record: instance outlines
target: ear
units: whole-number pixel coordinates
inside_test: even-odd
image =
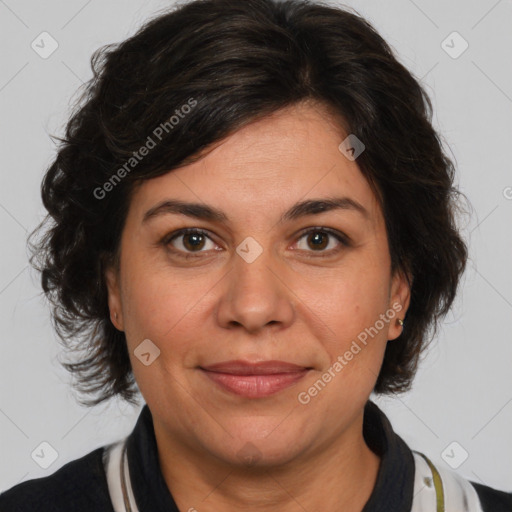
[[[119,271],[113,265],[109,265],[106,269],[104,274],[108,293],[108,302],[110,313],[110,318],[113,325],[120,331],[124,331],[124,325],[122,308],[121,295],[119,283],[120,282],[119,275]]]
[[[388,326],[388,340],[393,340],[399,337],[403,330],[403,326],[399,325],[398,319],[404,320],[408,308],[410,303],[410,299],[412,283],[412,278],[411,274],[401,270],[397,270],[393,276],[390,288],[389,299],[389,306],[390,310],[395,312],[395,316]]]

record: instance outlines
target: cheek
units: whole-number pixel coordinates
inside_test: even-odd
[[[124,310],[126,316],[125,330],[134,376],[143,395],[147,401],[153,402],[160,399],[164,388],[176,394],[181,389],[179,383],[183,381],[180,373],[185,359],[194,343],[194,335],[202,324],[194,320],[200,307],[200,299],[205,292],[198,289],[197,282],[190,286],[185,283],[177,284],[175,279],[159,274],[146,272],[143,279],[136,278],[134,273],[130,274],[125,291]],[[139,347],[143,341],[148,339],[152,342],[144,352],[150,351],[152,361],[147,367],[137,354],[144,353]]]
[[[344,367],[340,372],[335,372],[340,378],[335,379],[337,383],[332,388],[347,386],[352,389],[370,390],[379,372],[387,342],[387,331],[392,319],[382,320],[388,310],[388,292],[389,282],[385,265],[380,266],[365,264],[364,259],[345,269],[337,269],[328,280],[328,285],[321,294],[319,286],[314,287],[315,302],[311,306],[317,316],[320,316],[328,327],[331,334],[323,340],[323,349],[327,352],[330,366],[337,360]]]
[[[312,309],[323,318],[328,325],[332,324],[334,330],[344,333],[354,335],[354,329],[359,330],[374,324],[380,314],[385,312],[388,305],[388,298],[389,280],[385,269],[363,264],[364,265],[355,265],[334,271],[324,278],[323,282],[309,283],[309,292],[305,287],[304,292],[305,300]]]
[[[192,278],[192,273],[170,272],[168,268],[160,268],[149,265],[127,265],[126,270],[127,277],[124,288],[123,308],[125,315],[125,330],[129,346],[134,347],[144,339],[148,338],[154,341],[163,352],[172,340],[173,354],[178,354],[183,350],[184,339],[190,338],[203,324],[197,320],[208,303],[209,292],[216,282],[211,275],[196,272]]]

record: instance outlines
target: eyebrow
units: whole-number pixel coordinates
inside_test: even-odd
[[[288,221],[294,220],[304,216],[315,215],[325,212],[336,210],[345,210],[358,212],[369,220],[369,213],[360,203],[348,197],[336,197],[332,198],[313,199],[301,201],[295,204],[279,218],[278,224]],[[158,216],[166,214],[179,214],[198,219],[225,223],[229,220],[226,214],[221,210],[206,204],[184,202],[179,200],[173,200],[169,199],[162,202],[153,207],[146,212],[143,217],[142,224]]]

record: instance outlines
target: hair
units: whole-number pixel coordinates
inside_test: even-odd
[[[467,258],[467,247],[456,228],[457,198],[461,193],[454,186],[454,165],[444,152],[439,136],[432,125],[432,105],[425,91],[372,26],[356,13],[344,9],[306,0],[194,0],[166,10],[145,22],[135,35],[119,43],[102,46],[91,57],[92,76],[69,118],[54,161],[47,170],[41,185],[42,202],[49,213],[29,237],[31,264],[41,273],[42,288],[52,307],[52,322],[63,344],[74,357],[62,365],[78,379],[73,386],[86,396],[80,403],[91,406],[118,395],[134,405],[138,391],[131,367],[125,335],[111,324],[104,271],[107,265],[119,263],[120,240],[133,191],[141,182],[164,174],[198,159],[202,151],[240,128],[290,105],[312,101],[326,107],[347,131],[364,142],[366,148],[356,161],[379,201],[385,220],[392,271],[407,275],[412,293],[401,336],[388,344],[374,391],[385,395],[409,390],[422,352],[435,334],[439,322],[452,305]],[[143,145],[149,148],[144,157],[136,156]],[[43,233],[35,244],[30,238]]]

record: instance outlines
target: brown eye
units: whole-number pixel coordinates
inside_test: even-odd
[[[181,253],[185,256],[192,253],[198,253],[207,252],[202,249],[213,249],[215,245],[209,236],[203,231],[196,229],[185,229],[172,234],[171,236],[166,238],[163,242],[165,246],[170,246],[173,252],[177,253]],[[210,243],[210,247],[208,247],[208,242]]]
[[[323,228],[313,228],[302,234],[297,245],[299,250],[310,252],[328,253],[327,254],[338,252],[343,246],[347,247],[349,244],[348,240],[343,234]],[[305,244],[300,245],[300,240],[305,240]]]

